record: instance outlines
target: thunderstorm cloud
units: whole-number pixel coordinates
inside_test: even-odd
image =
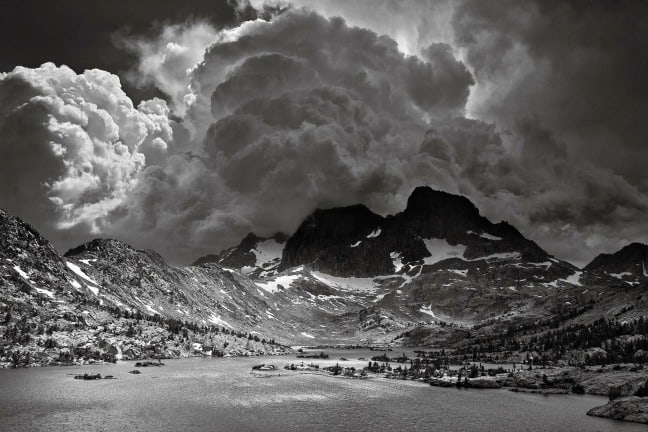
[[[224,28],[204,19],[166,24],[147,34],[121,36],[118,45],[137,60],[122,76],[94,68],[81,73],[48,62],[37,68],[18,67],[0,75],[0,205],[32,222],[64,249],[90,236],[112,236],[161,251],[170,261],[185,262],[235,243],[249,230],[265,236],[278,231],[290,232],[315,208],[363,203],[383,214],[400,211],[413,187],[424,184],[469,197],[489,218],[507,220],[554,255],[582,265],[600,251],[612,251],[631,241],[648,241],[648,176],[644,167],[648,157],[646,33],[645,3],[540,2],[412,1],[406,8],[396,1],[246,1],[232,5],[242,20]],[[133,102],[123,86],[154,86],[164,97]]]

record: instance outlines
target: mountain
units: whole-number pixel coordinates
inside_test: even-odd
[[[151,251],[140,251],[116,240],[95,240],[73,249],[62,258],[47,240],[28,224],[0,209],[0,336],[0,365],[32,365],[77,363],[104,360],[179,357],[205,352],[217,354],[278,353],[286,351],[283,346],[274,343],[273,336],[265,331],[272,327],[256,317],[269,306],[257,294],[259,288],[243,276],[212,266],[180,268],[169,267],[158,253]]]
[[[421,334],[417,342],[447,342],[463,337],[465,329],[491,322],[509,325],[551,317],[577,315],[587,322],[598,316],[626,310],[633,294],[629,292],[610,291],[614,281],[598,282],[592,280],[591,273],[553,257],[506,222],[491,223],[467,198],[419,186],[411,194],[403,211],[394,215],[380,216],[363,205],[317,210],[307,217],[285,243],[279,264],[269,275],[260,266],[252,269],[233,263],[232,267],[245,272],[258,286],[273,287],[272,296],[281,295],[290,300],[306,286],[312,296],[318,289],[327,294],[314,297],[320,302],[327,298],[339,304],[326,304],[336,327],[345,336],[335,335],[338,340],[396,340],[415,325]],[[324,321],[320,330],[310,322],[309,333],[319,341],[332,340],[330,321]],[[439,327],[439,323],[456,325],[452,328]],[[247,246],[236,250],[250,250]]]
[[[594,258],[584,269],[592,280],[592,282],[606,283],[621,282],[631,285],[637,285],[648,280],[648,245],[637,243],[632,243],[612,254],[601,254]]]
[[[192,263],[193,266],[209,263],[216,263],[225,268],[234,268],[240,270],[245,274],[253,278],[260,278],[276,274],[280,263],[284,247],[288,236],[281,233],[277,233],[269,238],[258,237],[253,233],[249,233],[237,246],[227,249],[216,255],[210,255],[202,256]]]
[[[30,225],[0,210],[0,366],[67,363],[122,358],[157,358],[185,356],[203,352],[238,355],[286,352],[284,344],[369,343],[437,346],[471,350],[472,343],[503,335],[502,345],[558,326],[587,326],[605,317],[631,322],[648,313],[648,281],[645,275],[645,246],[633,244],[612,255],[603,255],[581,270],[548,254],[506,222],[492,223],[466,198],[423,187],[414,190],[402,212],[388,216],[377,215],[363,205],[315,210],[289,238],[280,234],[266,239],[249,233],[237,246],[211,256],[202,257],[191,266],[170,266],[156,251],[136,249],[116,239],[96,239],[69,250],[63,257]]]
[[[324,210],[317,210],[307,218],[287,241],[279,268],[284,269],[305,264],[327,273],[338,276],[370,277],[395,273],[453,258],[466,262],[484,260],[515,260],[523,262],[540,263],[547,262],[550,256],[535,243],[525,238],[512,226],[504,222],[494,224],[480,215],[476,207],[467,198],[434,190],[428,187],[417,187],[410,196],[405,210],[393,216],[381,217],[362,205]],[[572,268],[565,263],[560,264],[573,272]]]

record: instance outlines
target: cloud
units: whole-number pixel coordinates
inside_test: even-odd
[[[457,2],[452,0],[409,0],[405,5],[402,1],[394,0],[356,0],[352,1],[342,0],[240,0],[231,3],[237,5],[239,11],[244,12],[249,8],[263,10],[269,7],[280,8],[304,8],[315,12],[325,17],[343,17],[349,26],[363,28],[382,35],[387,35],[397,43],[400,51],[409,55],[420,55],[423,50],[433,43],[441,43],[450,44],[453,40],[452,17]]]
[[[99,231],[101,218],[117,206],[135,184],[138,173],[144,168],[147,158],[160,160],[172,138],[172,131],[165,102],[158,99],[143,102],[137,110],[121,89],[119,80],[115,75],[99,70],[89,70],[80,75],[65,66],[60,67],[47,63],[36,69],[18,67],[12,72],[0,75],[0,98],[3,102],[0,114],[0,134],[2,141],[0,148],[0,170],[3,204],[29,220],[46,224],[56,221],[57,229],[65,229],[78,225],[85,225],[89,231]]]
[[[425,184],[470,197],[490,219],[506,219],[555,255],[582,263],[603,249],[611,251],[629,241],[646,241],[647,180],[641,166],[645,125],[638,121],[646,107],[635,73],[642,67],[641,55],[628,59],[619,47],[624,44],[631,53],[638,43],[615,30],[631,12],[614,12],[608,23],[599,4],[580,13],[570,3],[560,6],[531,2],[490,5],[469,1],[412,1],[405,9],[400,2],[360,0],[356,2],[295,0],[291,9],[281,11],[282,2],[262,2],[275,8],[252,14],[248,7],[263,6],[255,1],[240,3],[241,13],[254,19],[220,31],[200,20],[165,26],[157,36],[132,38],[124,42],[139,59],[130,80],[154,85],[168,95],[169,104],[159,99],[145,100],[135,108],[114,75],[93,69],[78,75],[68,68],[48,64],[36,69],[19,68],[0,77],[0,204],[33,221],[56,221],[50,233],[74,233],[67,246],[90,234],[122,238],[140,247],[156,248],[173,261],[186,261],[237,242],[249,230],[268,236],[279,230],[291,232],[312,209],[363,202],[382,214],[400,211],[413,187]],[[608,31],[593,42],[588,38],[599,21]]]
[[[622,177],[584,160],[570,159],[566,154],[566,145],[534,119],[521,119],[513,136],[507,138],[519,144],[520,152],[509,152],[501,134],[493,125],[478,120],[460,119],[440,122],[428,130],[422,144],[418,162],[433,169],[447,171],[446,178],[455,180],[453,184],[443,186],[447,190],[464,194],[474,200],[486,215],[495,220],[505,219],[512,223],[550,252],[583,265],[602,249],[612,251],[630,241],[647,241],[644,216],[648,210],[648,195]]]
[[[254,230],[263,235],[280,230],[291,232],[309,212],[316,208],[365,202],[382,211],[393,211],[420,179],[407,177],[407,164],[417,152],[429,117],[446,118],[461,114],[472,82],[470,74],[443,43],[430,46],[426,57],[407,56],[398,50],[395,41],[364,29],[349,27],[340,19],[328,19],[308,11],[294,10],[280,15],[271,22],[253,21],[219,35],[206,51],[203,59],[190,71],[188,87],[191,91],[183,124],[193,132],[191,157],[175,157],[166,169],[146,168],[133,195],[111,217],[113,225],[140,231],[172,229],[182,242],[191,239],[196,248],[210,250],[226,241],[235,242],[245,231]]]
[[[153,84],[170,97],[174,111],[179,115],[183,115],[186,103],[185,99],[189,93],[189,73],[202,59],[206,48],[219,39],[221,34],[209,23],[205,21],[189,22],[164,26],[159,34],[154,37],[142,36],[123,37],[119,39],[120,44],[137,56],[138,61],[135,70],[128,75],[128,79],[137,85],[142,86]]]
[[[648,160],[648,126],[644,120],[648,109],[648,90],[644,78],[648,69],[645,53],[648,49],[648,29],[643,18],[648,11],[648,4],[644,2],[594,2],[570,1],[558,3],[533,0],[490,2],[467,0],[459,3],[453,20],[456,42],[465,52],[464,58],[475,75],[477,84],[472,91],[468,106],[470,114],[485,121],[495,122],[502,128],[514,128],[520,117],[535,117],[566,144],[566,150],[570,157],[586,159],[596,165],[611,170],[635,184],[647,179],[643,161]]]

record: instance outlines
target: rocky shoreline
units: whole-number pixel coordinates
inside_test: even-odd
[[[593,408],[587,412],[587,415],[627,421],[648,424],[648,397],[629,396],[613,400],[606,405]]]

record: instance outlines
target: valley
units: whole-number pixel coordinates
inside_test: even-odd
[[[0,336],[0,364],[11,367],[130,359],[287,354],[294,345],[422,346],[455,351],[462,359],[525,362],[531,357],[555,364],[585,364],[648,361],[645,318],[648,313],[648,246],[632,244],[613,255],[602,255],[582,269],[553,257],[506,222],[493,223],[480,215],[478,209],[466,198],[423,187],[414,189],[403,212],[383,218],[362,205],[314,211],[291,236],[279,233],[267,239],[249,233],[237,247],[199,258],[190,266],[171,266],[156,251],[135,249],[119,240],[97,239],[60,254],[30,224],[0,211]]]

